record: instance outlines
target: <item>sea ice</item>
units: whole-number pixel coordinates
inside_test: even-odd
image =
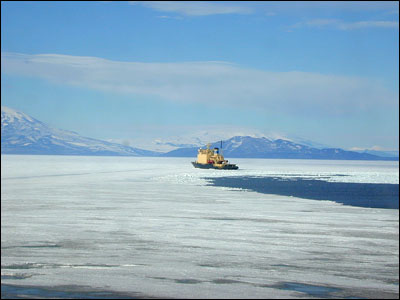
[[[1,155],[2,284],[42,286],[80,285],[122,292],[139,292],[149,296],[187,298],[284,298],[315,297],[315,290],[331,297],[368,297],[376,291],[398,297],[399,261],[399,219],[398,210],[354,207],[331,202],[263,194],[236,189],[208,186],[205,177],[224,176],[327,176],[340,181],[398,183],[398,162],[375,162],[235,159],[240,168],[236,171],[207,170],[195,169],[186,158],[44,156]]]

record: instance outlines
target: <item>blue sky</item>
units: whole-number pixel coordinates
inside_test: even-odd
[[[399,2],[242,2],[238,1],[188,2],[183,1],[141,2],[23,2],[1,1],[1,100],[3,105],[20,110],[55,127],[75,131],[85,136],[109,140],[129,140],[138,148],[144,140],[192,134],[202,129],[230,134],[255,132],[280,136],[298,136],[318,142],[347,149],[364,148],[394,150],[399,148],[399,85]]]

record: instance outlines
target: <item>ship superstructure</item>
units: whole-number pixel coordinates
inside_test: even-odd
[[[193,162],[192,163],[194,167],[199,168],[204,168],[209,169],[207,168],[220,169],[238,169],[238,165],[228,163],[228,160],[225,160],[221,152],[220,154],[220,149],[217,147],[210,149],[211,144],[207,144],[207,148],[205,149],[201,149],[201,148],[198,150],[197,161]],[[222,148],[222,141],[221,143],[221,150]]]

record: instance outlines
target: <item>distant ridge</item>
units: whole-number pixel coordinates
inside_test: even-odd
[[[81,136],[75,132],[53,128],[42,122],[22,112],[6,107],[1,105],[1,154],[8,154],[77,155],[136,156],[189,157],[194,159],[197,155],[198,146],[193,147],[181,147],[188,145],[180,144],[180,148],[164,153],[141,149],[119,144]],[[312,147],[310,143],[306,145],[281,138],[276,139],[263,137],[241,136],[236,136],[223,141],[223,154],[228,158],[270,158],[293,159],[316,159],[339,160],[398,160],[398,157],[392,157],[388,154],[381,156],[364,152],[348,151],[338,148],[328,148]],[[211,147],[220,147],[220,141],[213,142]]]
[[[355,151],[361,153],[366,153],[383,157],[388,157],[395,158],[399,159],[399,151],[389,151],[375,150],[371,150],[367,149],[365,150]]]
[[[70,155],[107,155],[130,156],[156,156],[160,153],[141,149],[81,136],[77,133],[69,131],[53,128],[38,120],[22,112],[3,106],[1,106],[1,154],[27,154]]]
[[[240,158],[270,158],[293,159],[316,159],[339,160],[396,160],[399,158],[393,157],[383,157],[366,153],[360,153],[352,151],[348,151],[338,148],[327,148],[319,149],[282,139],[273,140],[265,137],[260,138],[247,136],[236,136],[224,141],[223,142],[223,153],[225,157]],[[177,149],[161,155],[163,156],[172,157],[191,157],[196,158],[198,147],[190,147]],[[213,142],[211,147],[220,147],[220,142]]]

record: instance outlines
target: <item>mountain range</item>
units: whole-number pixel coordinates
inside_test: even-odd
[[[385,157],[374,155],[367,153],[360,153],[352,151],[348,151],[338,148],[325,148],[321,149],[299,144],[291,141],[280,139],[272,140],[265,137],[257,138],[246,136],[236,136],[222,142],[222,147],[224,156],[238,158],[274,158],[297,159],[322,159],[345,160],[396,160],[399,158],[391,157]],[[191,147],[189,148],[183,148],[174,150],[164,154],[161,156],[178,157],[196,157],[198,147]],[[210,148],[221,147],[220,142],[212,143]]]
[[[1,153],[6,154],[35,154],[68,155],[108,155],[131,156],[155,156],[160,153],[140,149],[81,136],[78,133],[54,128],[26,114],[1,105]]]
[[[106,155],[129,156],[151,156],[174,157],[196,157],[199,145],[170,144],[181,147],[165,153],[146,150],[116,143],[80,136],[78,133],[54,128],[26,114],[1,105],[1,154],[37,154],[60,155]],[[275,139],[265,137],[243,136],[236,136],[222,141],[223,156],[239,158],[271,158],[304,159],[371,160],[398,160],[398,154],[397,157],[386,154],[379,156],[377,152],[373,154],[364,152],[347,151],[339,148],[325,148],[313,146],[311,142],[299,143],[281,138]],[[220,147],[220,142],[213,142],[210,147]]]

